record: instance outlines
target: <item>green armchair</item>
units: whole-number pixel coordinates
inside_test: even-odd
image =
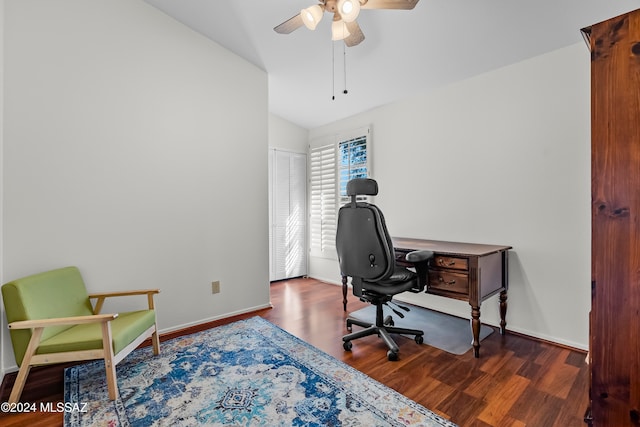
[[[112,401],[117,398],[116,364],[148,338],[151,337],[155,356],[160,350],[153,296],[158,293],[157,289],[88,294],[83,280],[77,267],[66,267],[14,280],[2,286],[2,293],[16,361],[20,368],[8,401],[14,403],[19,401],[31,366],[77,361],[104,359],[109,397]],[[99,314],[106,298],[146,294],[148,307],[142,310],[115,314]],[[96,300],[94,307],[90,300]]]

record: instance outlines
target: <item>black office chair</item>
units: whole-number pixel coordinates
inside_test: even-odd
[[[399,348],[390,335],[391,333],[411,335],[415,335],[415,341],[419,344],[423,343],[423,331],[419,330],[394,327],[394,322],[391,316],[384,317],[383,306],[390,303],[394,295],[407,291],[422,292],[426,286],[428,261],[434,254],[430,251],[415,251],[407,254],[406,260],[415,266],[416,272],[397,265],[393,245],[385,224],[383,214],[376,205],[357,201],[358,195],[375,195],[379,192],[377,182],[372,179],[353,179],[347,183],[347,195],[351,197],[351,202],[340,208],[337,227],[336,244],[341,272],[343,276],[351,277],[354,295],[376,306],[376,320],[374,324],[350,318],[347,319],[347,330],[351,331],[353,324],[366,328],[343,336],[343,348],[348,351],[352,348],[352,340],[366,336],[376,334],[382,338],[389,349],[387,353],[389,361],[397,360]],[[396,307],[409,312],[409,308],[393,303]],[[390,307],[395,314],[404,317],[402,313],[394,308]]]

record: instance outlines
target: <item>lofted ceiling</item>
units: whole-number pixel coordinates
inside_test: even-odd
[[[420,0],[414,10],[361,10],[358,22],[366,38],[361,44],[343,50],[344,43],[331,41],[331,15],[326,13],[314,32],[302,27],[287,35],[276,33],[273,28],[305,8],[317,3],[313,0],[144,0],[187,26],[220,44],[268,73],[269,108],[271,112],[307,129],[314,128],[394,101],[424,93],[435,88],[577,43],[581,40],[579,29],[640,7],[640,0]]]

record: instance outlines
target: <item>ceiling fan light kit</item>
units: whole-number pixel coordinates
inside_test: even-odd
[[[360,0],[338,0],[337,6],[338,12],[344,22],[353,22],[358,17],[360,10]]]
[[[314,30],[322,18],[323,14],[323,8],[319,5],[314,5],[300,11],[300,15],[305,26],[310,30]]]
[[[314,31],[322,17],[324,12],[333,13],[332,32],[332,40],[343,40],[346,46],[351,47],[359,44],[365,39],[364,35],[356,21],[361,9],[386,9],[409,10],[414,8],[419,0],[319,0],[319,4],[303,9],[297,14],[273,29],[280,34],[289,34],[303,25]]]
[[[332,23],[332,40],[334,41],[343,40],[351,35],[349,31],[345,22],[341,20],[334,20]]]

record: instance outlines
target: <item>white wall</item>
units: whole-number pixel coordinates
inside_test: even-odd
[[[269,126],[268,139],[270,148],[275,148],[287,151],[302,153],[307,153],[308,149],[308,130],[297,125],[279,116],[269,113]]]
[[[4,189],[2,282],[52,268],[76,264],[82,271],[90,291],[157,287],[163,290],[157,299],[159,326],[164,331],[269,305],[267,196],[268,102],[266,73],[179,23],[141,0],[6,0],[4,15]],[[2,348],[4,368],[14,368],[9,340],[5,337]],[[221,294],[211,295],[212,280],[221,280]],[[125,309],[136,305],[120,299]],[[2,329],[6,328],[6,318],[2,316]]]
[[[508,329],[583,349],[588,347],[588,315],[590,300],[590,63],[588,48],[581,43],[403,101],[386,106],[310,131],[310,139],[370,124],[372,128],[373,176],[379,181],[380,193],[375,202],[383,209],[391,235],[442,240],[511,245]],[[414,302],[462,316],[470,316],[468,303],[422,294],[405,298]],[[311,276],[339,283],[337,262],[311,258]],[[498,303],[495,296],[482,305],[482,320],[495,325],[499,324]]]
[[[2,29],[0,29],[0,159],[4,159],[3,150],[4,122],[4,14],[5,0],[0,0],[0,23],[2,23]],[[0,379],[4,377],[5,369],[4,370],[6,356],[5,345],[5,335],[7,332],[4,327],[4,323],[2,323],[6,317],[4,313],[4,305],[0,303]],[[1,196],[4,192],[3,187],[3,162],[0,161],[0,277],[3,277],[3,265],[2,261],[4,252],[3,247],[3,222],[3,197]],[[2,297],[0,293],[0,301],[2,301]]]

